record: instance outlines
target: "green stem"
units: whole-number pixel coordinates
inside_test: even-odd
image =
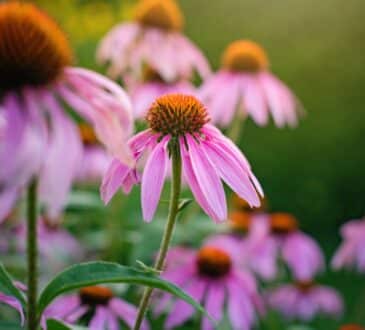
[[[245,121],[244,117],[237,114],[235,119],[232,124],[228,132],[227,131],[227,136],[236,144],[238,145],[244,126],[244,121]]]
[[[37,181],[38,180],[34,179],[28,188],[27,203],[27,266],[28,270],[27,277],[28,275],[27,302],[27,308],[28,330],[36,330],[38,326],[36,303],[37,304],[37,284],[38,269],[37,265],[38,261],[37,234]]]
[[[175,142],[171,149],[172,167],[172,181],[171,186],[170,201],[169,212],[166,226],[164,232],[158,256],[154,266],[156,270],[161,271],[163,270],[165,261],[172,236],[174,229],[177,217],[178,211],[179,199],[181,188],[181,159],[179,147]],[[133,330],[139,330],[141,326],[143,320],[149,304],[150,298],[153,292],[153,288],[146,288],[144,292],[140,302],[139,307],[137,318]]]

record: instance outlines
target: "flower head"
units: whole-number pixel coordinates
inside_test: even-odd
[[[139,82],[143,79],[145,66],[151,68],[166,82],[170,83],[182,79],[190,79],[196,70],[202,78],[206,78],[210,73],[209,64],[201,52],[192,42],[181,33],[184,20],[182,13],[175,0],[140,0],[137,4],[133,22],[118,25],[111,30],[101,42],[97,54],[98,62],[110,64],[108,74],[114,78],[122,77],[124,79],[132,77]]]
[[[329,287],[316,284],[310,281],[293,283],[292,284],[284,285],[270,291],[267,296],[268,303],[270,307],[277,310],[289,319],[299,319],[305,321],[311,320],[319,314],[325,314],[330,316],[337,317],[343,312],[343,302],[341,297],[337,291]]]
[[[325,264],[323,254],[320,247],[310,236],[299,230],[298,221],[292,215],[285,213],[278,213],[268,214],[263,213],[247,215],[246,228],[248,227],[248,233],[244,242],[244,250],[246,251],[248,264],[261,276],[266,279],[273,279],[276,275],[276,260],[280,256],[289,267],[296,279],[302,281],[306,281],[323,269]],[[242,220],[242,214],[232,215],[237,227],[242,228],[244,224]]]
[[[227,301],[227,310],[233,329],[249,329],[255,321],[257,310],[262,311],[261,301],[258,294],[254,277],[240,267],[237,241],[229,237],[220,236],[211,238],[198,250],[183,248],[171,249],[168,256],[166,269],[162,275],[166,279],[175,283],[181,287],[198,301],[202,303],[210,315],[218,322],[223,318],[225,307]],[[165,325],[165,329],[171,329],[182,324],[191,318],[194,312],[193,308],[181,300],[177,300],[172,302]],[[160,315],[167,306],[169,301],[173,300],[169,294],[162,294],[161,299],[156,304],[155,313]],[[212,329],[213,326],[208,319],[204,317],[202,326],[204,330]],[[180,260],[178,264],[175,259]]]
[[[261,46],[251,41],[245,40],[239,40],[232,43],[228,46],[224,52],[222,59],[222,68],[232,72],[247,72],[256,73],[268,69],[268,60],[267,56],[265,52],[261,47]]]
[[[341,230],[341,234],[343,241],[332,260],[332,267],[335,269],[355,267],[361,272],[365,272],[365,219],[359,220],[353,220],[349,222],[342,226]]]
[[[290,90],[278,79],[269,71],[269,62],[266,54],[262,47],[256,43],[248,40],[239,40],[230,44],[224,52],[222,59],[222,65],[220,70],[212,77],[206,81],[200,89],[199,94],[202,100],[208,105],[213,122],[225,127],[229,125],[235,118],[235,114],[238,110],[241,116],[249,116],[254,120],[257,125],[263,126],[268,123],[270,112],[277,127],[282,127],[287,124],[290,126],[296,126],[298,119],[298,102]]]
[[[149,27],[164,29],[170,31],[181,31],[183,27],[184,22],[184,18],[182,13],[175,0],[142,0],[137,4],[135,12],[135,20],[144,26]]]
[[[55,300],[44,312],[42,319],[44,329],[46,320],[51,318],[63,321],[70,324],[76,324],[79,319],[87,313],[91,313],[91,318],[88,325],[89,329],[99,329],[112,330],[119,329],[119,319],[123,321],[128,327],[132,328],[137,314],[137,310],[134,306],[115,296],[112,290],[104,286],[90,286],[82,288],[77,294],[66,295]],[[147,330],[150,328],[145,320],[141,329]]]
[[[216,221],[226,220],[227,216],[227,209],[225,195],[221,180],[225,181],[238,195],[247,200],[251,206],[260,206],[259,194],[263,194],[261,188],[252,172],[247,160],[234,144],[213,126],[209,125],[207,111],[201,102],[192,96],[175,94],[171,94],[160,97],[152,104],[146,117],[150,128],[138,134],[130,140],[129,144],[135,156],[138,165],[142,155],[149,151],[150,153],[142,175],[142,204],[143,216],[146,221],[151,221],[156,210],[168,169],[170,167],[169,150],[171,143],[177,145],[181,156],[183,175],[197,201],[208,215]],[[114,161],[105,175],[101,189],[103,201],[108,202],[120,186],[130,191],[130,184],[137,181],[137,169],[129,169],[120,162]]]
[[[7,91],[22,88],[25,86],[30,86],[34,87],[47,85],[57,80],[63,73],[64,68],[68,66],[72,63],[73,56],[67,40],[64,34],[55,22],[45,13],[30,3],[10,2],[5,2],[0,5],[0,91]]]
[[[132,164],[133,160],[126,142],[127,137],[132,133],[133,125],[130,101],[124,91],[114,83],[96,73],[83,69],[70,67],[73,57],[66,36],[54,21],[44,12],[32,4],[14,1],[8,1],[0,3],[0,116],[3,120],[1,131],[0,158],[2,169],[0,176],[0,220],[13,205],[22,189],[34,176],[39,176],[41,200],[50,216],[57,217],[63,209],[70,188],[77,173],[82,146],[77,128],[72,119],[63,108],[64,103],[68,104],[84,119],[92,124],[98,138],[110,152],[126,163]]]

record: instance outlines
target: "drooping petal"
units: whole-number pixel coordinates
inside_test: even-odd
[[[10,188],[3,191],[0,191],[0,225],[10,213],[15,203],[18,196],[18,192],[16,188]]]
[[[253,307],[247,294],[234,282],[229,281],[228,286],[228,314],[231,322],[234,329],[250,330],[254,321],[255,316]]]
[[[228,153],[217,144],[206,142],[202,142],[201,146],[204,150],[213,164],[214,164],[220,176],[231,188],[237,195],[246,200],[252,206],[256,207],[260,205],[260,200],[255,189],[255,188],[250,179],[250,173],[243,171],[243,166],[239,163],[237,159],[232,156],[232,153]]]
[[[219,216],[215,212],[210,206],[198,183],[196,176],[193,170],[190,157],[188,153],[185,149],[184,141],[180,141],[180,146],[182,158],[182,165],[184,177],[190,188],[196,200],[205,212],[215,221],[220,221]]]
[[[45,204],[49,218],[56,218],[62,211],[67,199],[73,180],[76,176],[79,163],[81,158],[82,148],[78,131],[76,126],[64,113],[57,101],[51,94],[45,95],[43,104],[49,113],[51,129],[50,136],[50,140],[47,149],[46,159],[40,175],[40,193],[41,201]]]
[[[324,269],[324,256],[319,246],[312,238],[305,234],[300,232],[296,232],[288,235],[283,244],[282,249],[283,258],[290,268],[294,276],[297,280],[306,281],[310,280],[320,271]]]
[[[171,329],[177,326],[182,324],[186,321],[193,315],[195,311],[193,307],[182,300],[177,300],[175,304],[169,314],[166,320],[165,325],[165,329]],[[202,300],[205,290],[207,284],[206,281],[194,279],[184,291],[192,297],[198,302]]]
[[[120,162],[119,159],[114,159],[109,166],[103,178],[102,184],[100,190],[102,199],[105,204],[109,203],[111,199],[117,191],[123,184],[124,181],[129,174],[132,170],[132,169]]]
[[[256,76],[245,76],[243,95],[244,94],[243,100],[244,106],[245,111],[249,114],[257,125],[262,126],[266,125],[268,122],[268,112],[267,105],[265,101],[264,94],[261,86]]]
[[[94,316],[92,318],[89,324],[89,329],[92,330],[101,330],[106,328],[108,319],[109,314],[107,308],[102,306],[97,306],[99,307],[96,307]]]
[[[142,178],[141,193],[142,210],[144,221],[150,222],[155,214],[161,194],[166,175],[168,165],[169,161],[167,149],[167,140],[163,139],[154,149],[149,157],[143,172]]]
[[[113,313],[117,315],[127,324],[129,328],[132,328],[136,320],[137,314],[137,308],[134,306],[118,298],[113,298],[109,303],[109,307],[113,312]],[[141,329],[144,330],[148,330],[149,326],[146,320],[142,321],[142,325]]]
[[[227,217],[227,207],[225,195],[222,183],[217,173],[217,170],[213,164],[209,160],[204,151],[191,136],[187,136],[186,138],[189,150],[188,153],[191,161],[192,169],[195,175],[199,187],[211,209],[213,210],[217,216],[218,220],[225,220]]]
[[[131,166],[134,161],[128,146],[127,140],[133,130],[132,111],[131,103],[128,96],[118,85],[97,73],[87,70],[79,68],[68,68],[65,72],[66,81],[72,88],[75,92],[72,94],[71,92],[65,93],[65,87],[61,92],[66,101],[70,103],[82,116],[87,116],[86,119],[91,121],[94,126],[95,131],[100,141],[107,147],[111,154],[118,158],[123,162]]]
[[[225,293],[225,287],[216,285],[213,284],[208,287],[208,289],[205,301],[206,301],[205,308],[211,317],[218,323],[221,319],[224,311]],[[214,329],[211,319],[210,321],[207,317],[204,317],[202,323],[202,330],[209,330]]]

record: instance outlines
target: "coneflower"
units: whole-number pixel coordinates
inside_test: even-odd
[[[239,116],[244,117],[248,116],[252,118],[256,124],[262,126],[268,123],[270,112],[276,126],[281,127],[285,125],[294,126],[297,124],[298,118],[299,103],[288,87],[271,73],[269,69],[269,62],[266,54],[263,48],[258,44],[248,40],[239,40],[230,44],[223,53],[221,69],[214,75],[204,83],[200,90],[199,94],[201,98],[209,107],[213,122],[219,126],[226,127],[231,124],[234,119],[237,112]]]
[[[137,4],[133,21],[115,26],[102,40],[97,53],[97,58],[100,63],[109,63],[108,74],[113,78],[135,76],[140,80],[145,64],[152,68],[168,83],[182,78],[189,79],[196,70],[202,78],[206,78],[210,73],[209,65],[202,53],[190,40],[181,33],[184,21],[183,15],[175,0],[140,0]]]

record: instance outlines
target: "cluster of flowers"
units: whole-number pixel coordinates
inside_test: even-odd
[[[98,62],[108,64],[108,76],[122,82],[131,97],[116,83],[90,70],[72,67],[73,56],[65,36],[56,23],[46,14],[30,3],[6,2],[0,4],[0,219],[14,234],[17,251],[23,251],[26,229],[22,223],[12,227],[13,211],[26,186],[37,176],[43,213],[39,223],[39,241],[41,253],[51,261],[62,252],[82,259],[82,250],[76,240],[60,226],[60,218],[73,182],[102,181],[101,198],[107,203],[120,188],[127,193],[140,182],[143,217],[146,222],[153,219],[165,181],[171,170],[171,145],[177,144],[181,158],[183,178],[198,203],[208,216],[217,222],[230,219],[230,233],[207,238],[198,250],[183,246],[173,248],[169,252],[163,277],[177,284],[203,304],[214,319],[220,322],[226,308],[233,329],[250,329],[268,307],[276,309],[286,317],[308,321],[320,312],[338,316],[343,310],[341,297],[334,289],[315,283],[315,276],[326,267],[320,247],[311,237],[299,230],[297,220],[288,214],[264,212],[260,207],[263,191],[244,155],[216,126],[226,129],[238,118],[250,117],[258,126],[267,125],[270,115],[278,127],[295,126],[301,113],[300,104],[288,87],[271,73],[266,53],[258,44],[247,40],[238,40],[229,45],[223,54],[221,68],[214,74],[201,51],[182,33],[183,19],[181,11],[173,0],[141,0],[137,6],[134,21],[115,26],[101,42],[97,55]],[[91,330],[119,329],[119,319],[132,328],[137,314],[136,308],[118,297],[109,287],[85,287],[77,293],[60,298],[45,311],[42,320],[43,328],[47,318],[55,318],[72,324],[87,319]],[[332,261],[334,269],[356,264],[360,271],[365,271],[365,220],[346,223],[342,233],[345,241]],[[192,318],[194,311],[191,306],[166,294],[156,294],[156,316],[169,309],[165,329],[173,328]],[[294,283],[260,291],[258,279],[269,283],[282,277],[282,271],[287,268],[291,271]],[[229,215],[222,180],[237,194],[236,210]],[[23,318],[22,309],[15,298],[0,293],[0,300],[18,310]],[[134,119],[143,121],[149,127],[132,137]],[[4,251],[12,248],[3,234],[0,249]],[[214,325],[204,317],[201,329],[211,329]],[[198,88],[193,83],[195,73],[199,74],[203,82]],[[62,242],[63,251],[55,251],[56,241]],[[67,108],[72,108],[75,112],[71,117]],[[146,320],[141,328],[149,329]],[[249,212],[248,206],[257,208]]]

